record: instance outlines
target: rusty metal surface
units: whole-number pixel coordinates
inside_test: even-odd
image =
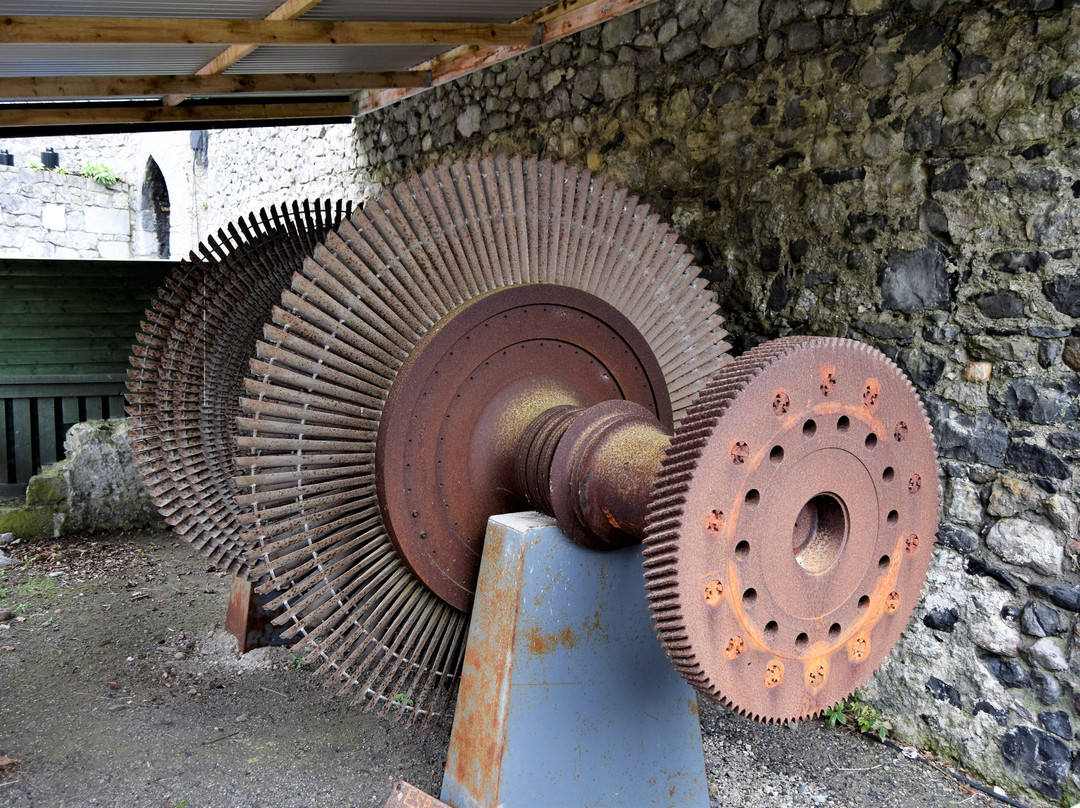
[[[450,808],[452,807],[433,797],[402,780],[396,780],[384,808]]]
[[[552,407],[586,407],[615,399],[626,399],[653,421],[671,421],[671,412],[661,368],[632,324],[599,298],[572,288],[548,284],[529,284],[493,291],[463,305],[434,326],[399,369],[384,406],[376,443],[375,474],[381,517],[394,547],[413,573],[440,598],[460,610],[470,609],[488,517],[525,509],[529,506],[514,484],[514,453],[532,420]]]
[[[281,644],[280,632],[272,623],[272,614],[268,613],[263,606],[265,599],[254,592],[254,584],[244,573],[237,573],[232,576],[229,602],[226,615],[225,630],[237,639],[239,653],[243,654],[255,648]]]
[[[646,550],[646,585],[658,634],[676,668],[696,689],[741,713],[766,722],[812,717],[847,695],[875,669],[900,636],[916,604],[931,557],[939,516],[938,470],[932,433],[922,403],[908,380],[890,360],[867,345],[840,339],[788,338],[761,345],[730,364],[709,385],[678,427],[650,504]]]
[[[442,712],[455,690],[468,617],[425,588],[399,556],[380,516],[374,469],[377,432],[388,392],[406,360],[437,324],[461,306],[495,289],[549,283],[586,292],[622,314],[641,336],[661,368],[675,421],[728,356],[716,305],[682,245],[648,208],[612,184],[566,164],[501,156],[447,165],[404,181],[369,202],[318,244],[285,293],[256,351],[238,426],[238,480],[263,545],[249,556],[264,592],[272,592],[298,652],[343,688],[386,711],[413,716]]]
[[[240,391],[254,344],[289,278],[322,234],[349,212],[351,205],[306,201],[252,214],[210,238],[178,268],[154,302],[137,338],[128,387],[128,405],[136,464],[160,512],[178,536],[184,538],[222,570],[239,570],[244,564],[244,554],[256,541],[244,525],[232,478],[237,474],[232,460]]]
[[[552,456],[550,467],[551,512],[556,516],[562,529],[577,543],[592,549],[607,549],[637,543],[643,536],[648,497],[670,442],[670,426],[665,426],[650,412],[633,401],[610,400],[587,408],[566,430]]]

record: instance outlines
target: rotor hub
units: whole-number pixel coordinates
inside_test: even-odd
[[[458,609],[469,609],[478,573],[487,517],[529,507],[529,501],[517,484],[514,454],[528,428],[545,412],[554,408],[586,408],[601,402],[624,399],[637,404],[670,427],[672,414],[663,373],[646,341],[622,314],[597,297],[570,287],[536,284],[497,289],[457,308],[426,335],[398,372],[383,410],[376,446],[376,486],[382,518],[393,544],[410,569],[438,596]]]
[[[798,338],[769,343],[744,355],[714,379],[676,432],[650,506],[646,564],[651,606],[660,636],[677,667],[698,690],[758,719],[782,721],[812,716],[845,697],[874,670],[895,643],[914,609],[929,562],[938,519],[937,468],[932,432],[918,397],[903,374],[884,356],[865,345],[845,340]]]

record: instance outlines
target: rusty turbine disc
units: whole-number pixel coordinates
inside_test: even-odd
[[[242,406],[237,463],[248,471],[240,479],[262,545],[249,556],[263,593],[272,592],[296,649],[344,689],[398,714],[435,714],[444,710],[457,686],[468,616],[431,591],[412,570],[424,567],[410,549],[430,539],[425,527],[395,547],[380,509],[374,458],[409,430],[379,434],[387,400],[398,376],[416,364],[427,366],[407,398],[445,392],[434,380],[441,355],[454,349],[436,338],[455,329],[455,317],[475,310],[469,303],[508,287],[547,285],[574,289],[628,321],[655,358],[676,420],[726,359],[727,347],[715,304],[682,245],[647,207],[616,186],[566,164],[501,156],[452,164],[408,179],[370,201],[326,237],[294,277],[259,344]],[[543,320],[541,299],[505,297],[495,308],[526,323]],[[504,364],[509,377],[551,348],[535,333],[525,351],[516,344],[485,348],[488,352],[514,349],[524,356]],[[454,573],[443,596],[465,607],[469,597],[452,594],[469,573]],[[478,553],[475,524],[467,540],[447,552]],[[452,393],[430,417],[439,423],[452,413]],[[424,405],[410,406],[408,418],[424,419]],[[397,476],[384,483],[408,488],[410,478]],[[536,364],[550,368],[560,363],[544,357]],[[438,493],[430,491],[424,501],[438,505]],[[421,508],[405,504],[404,520]],[[448,479],[430,474],[431,485]]]
[[[914,609],[930,562],[940,512],[935,444],[922,403],[906,377],[884,355],[861,343],[841,339],[787,338],[758,346],[727,366],[708,386],[677,429],[650,502],[646,543],[646,585],[654,622],[671,661],[693,687],[742,714],[764,721],[789,721],[813,716],[850,694],[874,670],[897,641]]]
[[[238,401],[253,346],[288,280],[321,235],[348,214],[352,204],[303,201],[242,218],[204,243],[170,275],[139,330],[129,373],[127,405],[136,464],[158,508],[175,533],[224,570],[240,569],[253,538],[243,524],[232,478],[237,474],[232,460]]]

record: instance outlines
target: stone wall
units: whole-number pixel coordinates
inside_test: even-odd
[[[213,232],[251,211],[296,199],[339,199],[359,201],[367,194],[366,164],[358,150],[353,126],[348,124],[212,130],[207,140],[206,232]]]
[[[500,151],[535,152],[583,165],[629,187],[675,225],[717,291],[738,352],[765,339],[796,332],[845,336],[872,342],[906,369],[926,399],[943,457],[944,514],[931,578],[912,629],[866,692],[890,716],[897,739],[942,753],[978,775],[1037,802],[1074,803],[1080,795],[1080,745],[1073,735],[1080,703],[1080,585],[1076,495],[1080,290],[1076,253],[1080,216],[1080,12],[1049,0],[966,3],[937,0],[689,0],[658,4],[360,119],[356,133],[375,180],[384,184],[450,157]]]
[[[201,238],[207,217],[198,215],[205,209],[196,201],[202,192],[202,175],[206,170],[196,165],[189,132],[161,132],[157,133],[128,133],[120,135],[69,136],[3,139],[0,145],[14,156],[15,169],[27,169],[32,161],[40,161],[42,152],[50,147],[59,155],[60,168],[72,173],[80,171],[88,164],[101,163],[117,173],[122,181],[112,188],[124,191],[133,217],[127,230],[129,249],[124,255],[115,254],[117,247],[107,248],[110,258],[143,257],[159,257],[156,238],[147,238],[144,233],[143,198],[151,160],[162,174],[168,190],[170,229],[169,237],[170,257],[181,257]],[[20,174],[26,187],[21,191],[30,201],[48,194],[57,195],[46,188],[49,184],[77,188],[76,177],[55,172],[37,171]],[[27,232],[24,252],[4,252],[21,257],[64,257],[68,254],[38,252],[33,234]],[[54,235],[51,244],[69,249],[82,249],[74,244],[67,244]],[[0,209],[7,209],[9,202],[0,189]],[[74,194],[68,203],[76,208],[80,200]],[[35,196],[36,182],[42,182],[41,193]],[[111,232],[103,231],[104,240],[110,241]],[[98,257],[92,253],[81,253],[79,257]]]
[[[131,257],[131,241],[132,223],[129,208],[129,188],[126,183],[117,183],[107,188],[96,181],[78,176],[25,168],[0,166],[0,257],[62,258],[97,258],[114,259]]]

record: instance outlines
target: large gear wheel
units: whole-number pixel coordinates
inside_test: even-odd
[[[716,305],[683,247],[658,217],[618,187],[563,163],[500,157],[452,164],[404,181],[363,206],[326,237],[294,277],[257,347],[239,421],[239,482],[259,544],[249,555],[255,575],[300,652],[333,681],[386,710],[431,715],[444,710],[456,687],[487,509],[513,507],[514,502],[496,494],[480,508],[451,506],[490,489],[469,463],[468,436],[487,433],[444,423],[483,423],[491,403],[535,387],[521,369],[540,369],[545,404],[586,406],[610,398],[633,398],[665,420],[681,418],[696,394],[728,358]],[[448,497],[439,487],[458,486],[467,494]]]
[[[255,540],[239,519],[242,511],[232,479],[237,473],[232,460],[238,401],[250,354],[273,305],[280,299],[281,291],[320,237],[351,211],[351,204],[304,200],[240,219],[199,246],[167,279],[143,321],[129,372],[127,405],[136,464],[158,509],[172,529],[220,569],[233,572],[245,566],[244,554]]]
[[[940,510],[935,445],[925,410],[910,382],[889,359],[870,347],[850,340],[796,337],[769,342],[740,356],[711,381],[676,430],[654,489],[646,525],[646,586],[656,629],[672,663],[694,688],[745,716],[773,723],[812,717],[849,695],[880,663],[901,635],[916,605],[931,558]]]

